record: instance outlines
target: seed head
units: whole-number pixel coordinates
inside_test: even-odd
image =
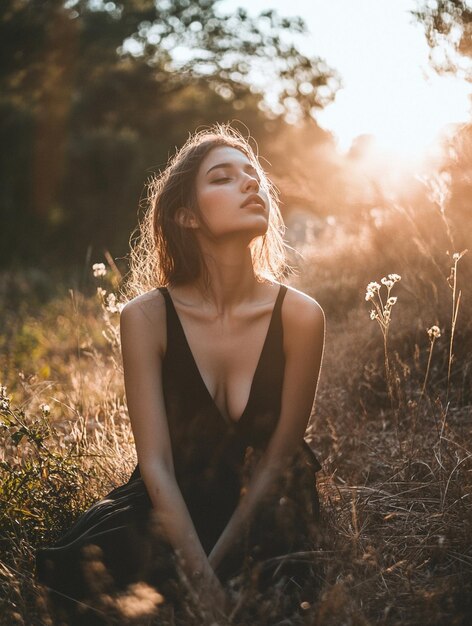
[[[379,283],[375,282],[371,282],[367,285],[365,298],[367,302],[368,301],[373,299],[375,295],[375,293],[379,293],[380,287]]]
[[[388,275],[388,279],[394,282],[397,282],[401,280],[401,276],[395,273]]]
[[[434,338],[435,339],[440,337],[441,336],[441,332],[438,326],[437,325],[433,325],[432,327],[427,330],[428,335],[431,340]]]
[[[387,301],[387,305],[391,307],[392,306],[397,302],[397,297],[395,296],[390,296]]]
[[[374,293],[379,291],[381,286],[380,285],[378,282],[372,281],[374,282],[370,282],[367,286],[367,291],[373,291]]]
[[[50,406],[47,404],[44,403],[40,405],[40,408],[44,416],[46,417],[50,415]]]
[[[114,293],[110,293],[107,295],[106,302],[106,306],[107,310],[111,312],[115,312],[117,310],[116,307],[116,297]]]
[[[115,294],[113,293],[109,293],[106,298],[106,304],[105,308],[111,313],[121,312],[124,306],[124,303],[118,302]]]
[[[96,277],[101,277],[106,275],[107,271],[105,265],[102,263],[96,263],[92,265],[93,276]]]
[[[384,285],[389,289],[390,289],[393,287],[394,281],[386,277],[384,277],[381,279],[381,283]]]
[[[370,319],[373,320],[377,319],[378,315],[374,309],[373,308],[370,312]]]
[[[7,394],[7,390],[6,386],[4,386],[0,385],[0,410],[2,410],[7,411],[10,407],[10,402],[11,402],[10,398]]]

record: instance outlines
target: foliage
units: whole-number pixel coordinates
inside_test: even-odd
[[[438,72],[449,72],[462,75],[469,80],[472,80],[472,67],[470,63],[472,56],[472,8],[468,0],[437,0],[433,2],[422,2],[422,6],[412,13],[424,26],[428,43],[432,49],[431,59],[433,66]]]
[[[298,18],[281,18],[272,10],[253,18],[242,10],[226,15],[219,11],[217,0],[177,1],[124,0],[120,3],[80,0],[69,2],[62,0],[6,0],[0,6],[0,138],[3,148],[0,155],[0,204],[3,218],[0,233],[0,265],[27,264],[75,263],[84,258],[87,249],[111,249],[116,256],[126,253],[128,235],[134,226],[140,195],[151,172],[164,166],[172,147],[183,143],[188,133],[200,126],[236,118],[254,130],[256,139],[263,145],[268,136],[287,126],[285,118],[311,117],[313,111],[331,100],[339,82],[337,76],[321,59],[304,56],[293,42],[304,32],[304,23]]]
[[[6,387],[1,387],[0,392],[0,414],[3,445],[6,460],[1,463],[2,476],[1,496],[2,504],[0,520],[1,535],[5,538],[15,536],[17,529],[21,527],[21,533],[30,541],[42,540],[47,533],[56,532],[71,521],[78,511],[76,497],[85,475],[73,451],[59,452],[50,447],[49,440],[58,440],[58,433],[47,418],[50,412],[50,405],[42,404],[40,417],[31,418],[20,408],[12,405],[6,393]]]

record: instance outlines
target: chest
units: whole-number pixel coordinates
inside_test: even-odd
[[[169,297],[168,299],[168,351],[178,353],[181,361],[181,371],[188,374],[187,389],[192,388],[212,406],[223,420],[230,423],[238,423],[250,409],[251,403],[259,393],[256,383],[268,366],[267,355],[275,344],[280,343],[281,337],[281,321],[276,313],[276,307],[272,304],[230,319],[216,319],[197,311],[177,310]]]
[[[214,387],[218,384],[226,385],[235,377],[251,378],[251,373],[253,373],[267,336],[270,320],[269,313],[254,319],[239,319],[224,323],[216,321],[210,322],[187,318],[182,320],[184,331],[188,344],[201,372],[209,383],[209,387]]]
[[[251,315],[245,315],[228,320],[206,319],[197,313],[191,314],[180,311],[175,320],[177,327],[177,340],[181,342],[182,351],[195,375],[195,383],[201,387],[220,414],[227,421],[236,423],[244,416],[250,402],[256,376],[264,366],[263,354],[267,352],[276,332],[272,310],[268,308]]]

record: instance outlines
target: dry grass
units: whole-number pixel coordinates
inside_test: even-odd
[[[430,224],[430,233],[422,222],[395,210],[380,228],[364,232],[361,249],[352,249],[353,237],[309,249],[295,285],[314,295],[324,307],[328,320],[326,352],[315,414],[308,431],[324,467],[318,478],[325,522],[311,553],[291,556],[310,559],[321,589],[314,605],[305,604],[289,619],[281,620],[287,599],[283,589],[275,589],[263,598],[244,580],[232,580],[229,586],[236,608],[229,624],[265,624],[429,626],[464,625],[472,623],[472,353],[471,254],[463,256],[457,267],[456,303],[459,289],[462,293],[450,360],[452,292],[448,282],[454,249],[449,245],[440,224]],[[4,428],[1,500],[0,624],[50,624],[42,590],[35,586],[32,575],[34,547],[59,535],[90,503],[127,478],[136,460],[124,401],[116,333],[117,312],[103,308],[90,292],[63,293],[30,311],[8,312],[3,341],[2,376],[15,407],[22,409],[25,431],[20,442],[14,443],[19,424]],[[110,624],[178,624],[154,590],[139,586],[118,597],[105,594],[98,610],[108,610]],[[366,284],[391,272],[401,274],[387,345],[395,392],[386,384],[383,339],[364,299]],[[184,624],[203,624],[206,618],[190,600]],[[442,329],[431,356],[427,330],[435,323]],[[28,280],[20,297],[28,298]],[[43,403],[50,406],[50,415],[45,417]],[[117,285],[104,282],[108,291]]]

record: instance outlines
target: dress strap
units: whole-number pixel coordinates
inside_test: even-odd
[[[280,287],[275,304],[275,310],[279,309],[280,310],[287,291],[287,286],[280,283]]]
[[[171,297],[168,290],[166,286],[161,286],[157,288],[163,296],[165,301],[166,315],[166,324],[167,346],[173,343],[179,335],[179,320]]]
[[[172,300],[171,299],[167,287],[163,286],[161,286],[157,288],[163,296],[165,301],[166,307],[166,316],[167,320],[166,323],[168,326],[169,322],[169,313],[173,312]]]
[[[280,288],[276,300],[274,307],[273,318],[273,322],[275,325],[275,335],[274,340],[279,342],[283,340],[283,328],[281,312],[283,301],[285,297],[287,290],[287,286],[280,283]]]
[[[157,288],[163,295],[166,301],[169,296],[168,290],[167,287],[163,286],[161,286]]]

